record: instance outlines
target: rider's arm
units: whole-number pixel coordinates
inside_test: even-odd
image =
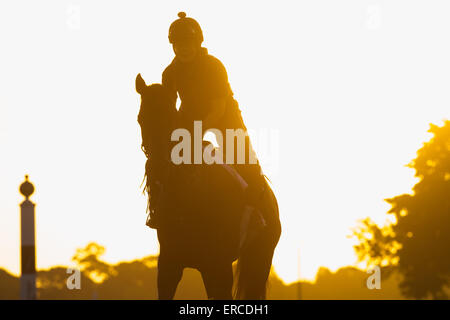
[[[227,104],[226,102],[228,97],[233,95],[229,84],[226,70],[222,63],[218,59],[212,58],[209,73],[210,80],[209,82],[210,86],[208,92],[208,109],[209,111],[203,121],[204,123],[204,127],[207,128],[217,127],[221,118],[224,114],[226,109]]]
[[[211,100],[210,105],[210,111],[204,120],[203,126],[206,128],[213,128],[217,127],[219,121],[223,115],[225,111],[226,105],[226,101],[224,98],[221,98],[217,99]]]

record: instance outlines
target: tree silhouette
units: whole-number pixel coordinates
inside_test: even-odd
[[[115,274],[114,268],[110,265],[100,260],[100,257],[105,253],[105,248],[97,243],[91,242],[84,248],[77,249],[75,254],[72,259],[79,266],[80,270],[94,282],[97,283],[101,283],[109,277]]]
[[[354,234],[360,242],[355,248],[360,260],[369,263],[398,270],[404,278],[400,283],[400,288],[404,296],[419,299],[424,298],[443,299],[448,298],[445,291],[450,282],[450,121],[446,120],[442,127],[431,124],[429,130],[434,136],[417,151],[417,158],[407,165],[416,170],[415,176],[419,178],[419,182],[413,187],[413,194],[404,194],[385,200],[392,206],[388,213],[395,215],[395,222],[389,225],[379,227],[369,219],[363,220],[360,227],[354,230]]]

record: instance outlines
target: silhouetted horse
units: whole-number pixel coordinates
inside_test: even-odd
[[[146,165],[146,190],[149,195],[149,208],[152,201],[157,202],[160,220],[160,225],[157,230],[160,247],[160,253],[158,261],[158,299],[173,299],[177,287],[185,267],[195,268],[200,271],[209,299],[232,299],[233,275],[232,263],[237,259],[237,278],[234,297],[239,299],[265,299],[266,284],[271,267],[273,254],[281,232],[277,201],[268,183],[263,198],[262,215],[256,210],[252,212],[245,211],[244,194],[242,184],[228,171],[226,166],[217,164],[203,165],[173,164],[170,157],[172,148],[176,142],[172,142],[170,138],[172,132],[176,127],[177,112],[175,102],[171,101],[164,87],[158,84],[147,86],[139,74],[136,79],[136,90],[141,96],[141,104],[138,118],[142,135],[142,147],[148,159]],[[158,189],[158,198],[152,199],[152,188]]]

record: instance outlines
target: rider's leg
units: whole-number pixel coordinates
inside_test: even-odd
[[[160,254],[158,260],[158,273],[157,277],[158,295],[158,300],[173,300],[178,284],[182,277],[183,271],[183,267],[178,262],[174,261],[165,255]]]
[[[248,184],[248,187],[246,193],[247,199],[247,203],[252,206],[257,207],[260,202],[260,198],[264,189],[265,183],[261,168],[259,163],[256,158],[256,163],[252,163],[251,160],[250,154],[255,154],[255,153],[251,144],[249,136],[245,136],[245,146],[238,146],[238,140],[235,140],[234,149],[234,157],[235,163],[233,166],[236,170]],[[245,163],[239,163],[237,160],[237,156],[238,152],[243,149],[245,150]]]
[[[247,203],[252,206],[256,206],[260,203],[260,199],[265,186],[264,181],[264,177],[261,173],[261,170],[259,164],[239,164],[234,166],[234,167],[241,177],[248,183],[248,187],[246,191]]]
[[[205,288],[207,292],[208,299],[221,300],[232,300],[233,271],[231,262],[222,262],[206,267],[200,269]]]

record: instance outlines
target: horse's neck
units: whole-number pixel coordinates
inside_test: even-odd
[[[166,132],[162,132],[153,136],[154,141],[153,147],[149,156],[151,171],[153,171],[152,176],[164,180],[164,176],[167,172],[172,163],[171,158],[171,151],[176,142],[171,141],[171,134],[175,123],[173,122],[170,129]]]
[[[154,170],[154,175],[159,176],[163,175],[168,168],[172,162],[170,157],[172,144],[168,137],[168,139],[161,139],[157,147],[153,149],[149,156],[150,165],[153,172]]]

